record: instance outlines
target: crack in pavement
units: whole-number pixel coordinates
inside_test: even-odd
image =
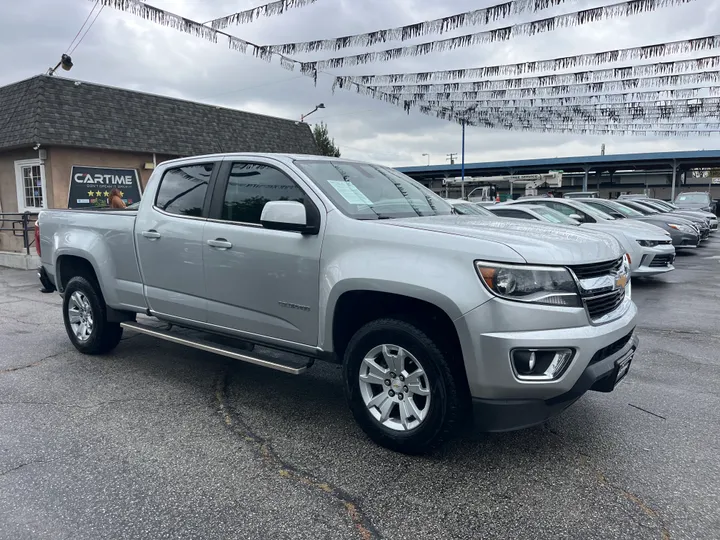
[[[592,460],[591,456],[571,447],[565,438],[558,432],[545,423],[543,428],[562,442],[566,447],[570,448],[579,456],[584,464],[593,470],[596,478],[601,485],[611,488],[621,494],[628,500],[634,504],[645,514],[658,523],[660,530],[662,540],[670,540],[671,538],[669,531],[662,516],[645,502],[637,495],[610,481]],[[637,522],[642,526],[645,524]]]
[[[8,474],[23,468],[30,465],[40,463],[47,463],[46,461],[42,460],[34,460],[28,462],[22,463],[19,465],[10,469],[4,471],[0,471],[0,476],[4,476]]]
[[[45,361],[67,353],[69,351],[60,351],[62,352],[55,353],[47,356],[30,364],[0,370],[0,374],[13,372],[23,370],[29,368],[35,367],[39,365]]]
[[[280,457],[269,442],[252,430],[245,420],[241,418],[239,414],[228,405],[227,392],[230,380],[228,365],[224,370],[217,375],[215,386],[215,404],[227,428],[253,447],[256,454],[260,456],[267,467],[277,469],[280,476],[317,490],[339,502],[351,520],[362,540],[370,540],[382,538],[381,534],[363,512],[358,502],[348,493],[342,489],[329,483],[317,479],[307,472],[296,467]]]
[[[197,402],[172,402],[141,398],[132,398],[130,399],[119,399],[104,401],[89,405],[81,405],[69,403],[46,402],[32,401],[0,401],[0,406],[5,405],[26,405],[51,406],[61,408],[74,408],[84,410],[89,410],[101,407],[123,403],[143,402],[155,404],[162,407],[170,405],[174,407],[191,406],[197,406]]]

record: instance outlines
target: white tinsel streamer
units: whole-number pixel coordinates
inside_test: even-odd
[[[579,135],[634,136],[641,136],[663,138],[711,137],[719,133],[716,131],[712,131],[693,129],[692,123],[687,129],[679,130],[649,130],[626,128],[621,127],[612,129],[610,128],[605,129],[592,127],[582,128],[570,128],[558,126],[528,126],[520,124],[501,124],[489,122],[474,124],[478,127],[489,129],[547,133],[557,133]]]
[[[720,79],[720,71],[695,74],[676,75],[567,85],[492,89],[494,81],[482,81],[475,83],[452,83],[441,85],[410,85],[394,87],[371,87],[358,85],[341,77],[336,78],[333,88],[348,89],[362,95],[372,96],[379,92],[405,99],[428,100],[467,100],[547,98],[560,96],[589,94],[593,95],[646,88],[674,86],[688,86],[702,84],[716,84]],[[490,89],[482,90],[472,90],[472,88],[487,88],[489,85]]]
[[[428,35],[440,35],[460,28],[484,25],[504,19],[510,16],[525,13],[533,13],[566,3],[570,0],[513,0],[484,8],[467,11],[432,20],[365,33],[350,35],[328,39],[270,45],[268,47],[274,51],[284,54],[293,54],[313,52],[324,50],[340,50],[353,47],[371,47],[379,43],[385,43],[395,41],[405,41]]]
[[[359,84],[373,85],[428,83],[441,81],[496,77],[502,76],[509,77],[546,72],[554,72],[567,69],[601,65],[606,63],[627,61],[641,59],[657,59],[672,55],[692,53],[720,48],[720,35],[689,40],[589,54],[571,56],[539,61],[463,69],[423,72],[349,76],[345,78]],[[694,59],[637,65],[616,69],[628,71],[630,77],[648,76],[664,74],[676,74],[684,72],[716,68],[719,64],[718,55]],[[599,73],[612,70],[597,70],[592,73]]]
[[[256,18],[280,15],[291,9],[300,8],[313,4],[318,0],[279,0],[267,4],[246,10],[234,13],[230,15],[215,19],[210,22],[211,27],[215,29],[223,29],[232,24],[238,25],[253,22]]]
[[[578,26],[598,21],[634,15],[653,11],[660,8],[693,2],[696,0],[631,0],[611,5],[574,12],[553,17],[501,28],[403,47],[334,58],[313,62],[319,70],[339,68],[376,62],[384,62],[410,56],[417,56],[475,46],[481,44],[504,41],[519,36],[531,36],[561,28]]]
[[[98,0],[102,6],[111,8],[130,13],[149,21],[193,35],[212,42],[217,43],[218,34],[216,30],[197,22],[163,10],[147,4],[140,0]]]
[[[546,88],[563,87],[601,87],[606,90],[612,89],[613,85],[624,88],[667,86],[682,86],[708,83],[714,84],[720,81],[720,70],[705,72],[632,78],[616,77],[617,80],[605,80],[597,82],[587,72],[581,76],[550,75],[543,77],[533,77],[523,78],[435,84],[404,85],[366,86],[370,89],[397,94],[427,92],[464,92]],[[615,74],[615,70],[603,70]]]
[[[659,101],[672,101],[694,99],[697,95],[700,89],[684,89],[680,90],[641,92],[620,94],[577,96],[556,98],[520,99],[481,100],[457,100],[449,99],[435,100],[418,98],[405,100],[412,106],[421,104],[433,107],[459,108],[473,106],[479,108],[495,106],[506,107],[533,107],[544,106],[563,107],[568,106],[623,103],[636,102],[651,103]]]

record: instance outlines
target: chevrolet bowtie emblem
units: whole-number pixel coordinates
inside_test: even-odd
[[[617,288],[623,288],[627,285],[628,278],[626,274],[625,274],[618,276],[615,283]]]

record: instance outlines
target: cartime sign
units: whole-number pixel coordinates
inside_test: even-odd
[[[136,169],[125,169],[83,166],[73,166],[71,172],[71,178],[68,199],[68,208],[106,207],[112,190],[117,189],[126,205],[140,201],[141,195],[138,173]]]

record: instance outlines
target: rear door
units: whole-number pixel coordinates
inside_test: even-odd
[[[317,345],[318,335],[319,274],[322,240],[325,223],[325,211],[321,202],[293,171],[282,163],[260,159],[226,159],[218,179],[209,220],[204,231],[204,261],[208,303],[208,323],[234,331],[240,336],[248,334],[269,338],[269,342],[289,342],[312,346]],[[313,205],[320,210],[321,226],[319,235],[305,235],[301,233],[266,229],[260,224],[261,211],[268,201],[295,200]]]
[[[183,321],[205,322],[207,315],[207,307],[204,269],[203,264],[203,231],[206,224],[213,184],[220,164],[207,160],[180,165],[169,169],[162,176],[151,208],[139,210],[135,230],[136,248],[148,305],[154,313]]]

